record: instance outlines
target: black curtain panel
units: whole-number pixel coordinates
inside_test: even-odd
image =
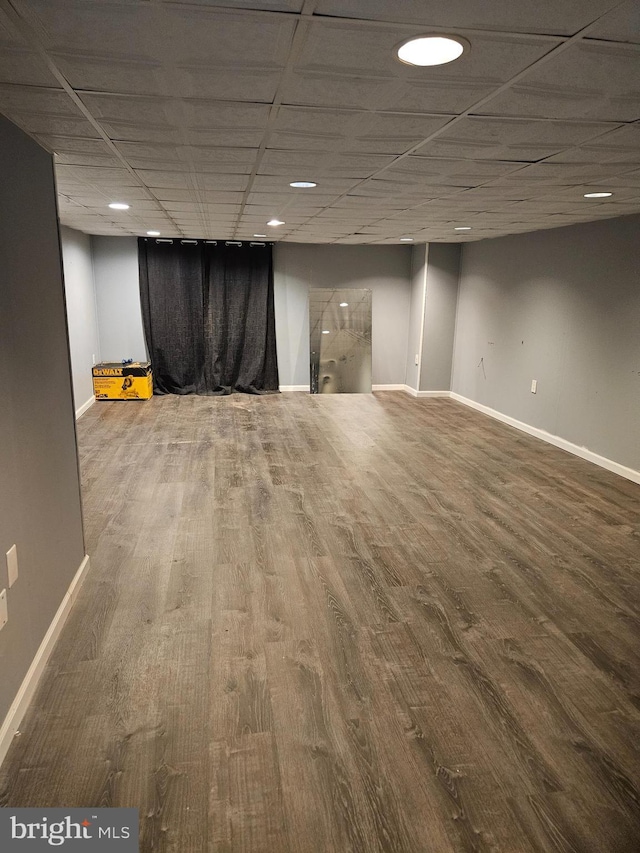
[[[205,367],[205,384],[209,394],[227,394],[235,390],[247,393],[260,393],[279,390],[275,338],[272,253],[272,246],[205,244],[205,337],[207,344],[207,357]]]
[[[272,247],[218,243],[167,241],[140,238],[138,242],[141,300],[145,334],[153,371],[155,393],[222,395],[237,391],[258,394],[278,391],[273,286]]]
[[[203,385],[205,353],[203,295],[203,256],[199,246],[191,244],[182,245],[179,240],[170,245],[140,238],[138,242],[141,303],[145,335],[153,373],[155,394],[198,394]]]

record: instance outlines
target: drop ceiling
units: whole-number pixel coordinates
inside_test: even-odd
[[[321,0],[0,0],[0,111],[55,154],[61,223],[91,234],[136,235],[154,228],[164,236],[249,239],[258,232],[278,241],[385,245],[410,236],[416,241],[467,241],[640,212],[640,3],[595,0]],[[459,34],[472,46],[456,63],[420,69],[400,64],[393,48],[408,37],[429,32]],[[611,199],[585,200],[584,192],[613,191]],[[317,181],[314,189],[290,189],[293,180]],[[131,204],[126,213],[109,210],[111,200]],[[271,217],[286,221],[277,229],[265,225]]]

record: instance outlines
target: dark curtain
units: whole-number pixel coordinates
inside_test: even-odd
[[[205,352],[203,293],[204,259],[199,247],[191,244],[182,245],[178,240],[173,244],[160,244],[140,238],[138,242],[141,303],[146,342],[152,365],[155,394],[183,394],[200,393],[203,383]]]
[[[153,371],[155,393],[222,395],[237,391],[258,394],[278,391],[278,374],[276,357],[272,254],[271,246],[228,245],[202,242],[182,244],[179,240],[169,243],[140,238],[138,243],[141,299],[145,334]]]
[[[205,337],[208,349],[205,365],[205,385],[209,393],[228,394],[234,390],[250,393],[279,390],[275,340],[272,252],[271,246],[205,245]]]

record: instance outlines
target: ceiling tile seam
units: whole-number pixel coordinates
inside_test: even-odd
[[[80,208],[84,215],[91,217],[97,217],[101,220],[100,225],[108,224],[111,227],[124,227],[124,224],[115,222],[109,215],[109,214],[94,210],[74,200],[73,198],[58,190],[57,194],[59,198],[63,198],[76,207]]]
[[[462,196],[471,190],[475,190],[491,184],[497,179],[493,176],[486,181],[471,187],[461,188],[459,192],[448,193],[442,196],[432,197],[423,201],[419,204],[392,212],[375,220],[370,221],[367,227],[372,227],[380,223],[387,222],[391,222],[413,211],[417,211],[422,207],[427,207],[434,201],[453,199],[458,196]],[[508,208],[518,205],[523,200],[505,200],[502,204],[497,200],[501,212],[503,210],[508,213]],[[502,178],[516,174],[524,168],[531,164],[528,163],[521,168],[515,169],[502,175]],[[620,172],[616,172],[614,176],[624,174],[628,171],[634,171],[634,169],[624,169]],[[304,228],[309,219],[295,230]],[[356,236],[359,232],[352,232],[352,236]],[[425,227],[429,226],[428,222]],[[415,229],[409,228],[410,231]],[[535,198],[535,196],[528,199]]]
[[[398,210],[369,223],[368,228],[384,222],[392,222],[397,219],[408,213],[419,210],[423,207],[427,207],[434,201],[445,201],[449,199],[454,199],[467,193],[471,190],[476,190],[491,184],[496,180],[495,175],[485,182],[476,185],[470,188],[465,187],[458,192],[450,193],[444,196],[439,196],[435,198],[430,198],[416,205]],[[533,196],[526,199],[518,200],[506,200],[501,204],[497,198],[495,202],[499,205],[499,212],[509,213],[509,208],[515,207],[524,201],[536,200],[540,196]],[[534,164],[528,164],[520,168],[512,171],[500,176],[502,178],[516,174],[529,166]],[[616,172],[612,177],[627,173],[624,171],[620,172]],[[588,182],[581,182],[578,186],[589,186]],[[474,214],[474,211],[462,211],[466,214]],[[482,211],[484,212],[493,213],[498,211]],[[576,198],[576,205],[580,200]],[[428,223],[423,227],[430,227]],[[566,198],[562,203],[567,203]],[[516,221],[524,221],[522,220],[513,220]],[[632,169],[626,171],[634,171]],[[549,187],[550,191],[553,187]]]
[[[630,49],[636,51],[640,51],[640,42],[633,42],[613,40],[586,36],[584,39],[585,44],[597,46],[598,45],[605,47],[609,47],[613,46],[626,49]]]
[[[122,164],[125,169],[136,182],[140,186],[148,193],[150,200],[157,204],[158,202],[127,161],[120,153],[115,145],[75,91],[67,79],[49,55],[36,32],[37,28],[43,31],[42,25],[36,17],[37,27],[31,21],[32,15],[26,14],[21,0],[0,0],[0,8],[4,9],[6,15],[16,26],[28,45],[34,48],[44,61],[51,72],[60,83],[63,89],[75,105],[96,130],[107,146]],[[159,210],[168,216],[167,212],[159,205]],[[180,231],[173,219],[169,217],[173,225]],[[27,132],[32,138],[34,134]]]
[[[189,168],[187,174],[187,183],[194,194],[202,225],[203,234],[206,238],[210,233],[211,219],[206,207],[204,194],[205,190],[200,184],[193,157],[189,157],[187,164]],[[179,129],[184,150],[189,152],[192,146],[189,141],[189,129],[186,122],[187,114],[187,109],[184,99],[172,99],[177,102],[175,108],[180,119]],[[158,199],[157,203],[166,211],[168,217],[174,222],[174,218],[169,212],[166,204]],[[162,70],[163,79],[167,73],[171,74],[173,66],[164,64]],[[176,213],[175,219],[179,218]]]
[[[423,25],[415,22],[393,21],[331,15],[314,11],[308,15],[313,23],[336,23],[372,29],[387,29],[392,28],[418,34],[426,30],[435,33],[451,33],[453,27],[441,25]],[[196,3],[174,2],[162,2],[161,7],[183,12],[189,10],[197,12],[231,16],[262,17],[268,19],[297,19],[304,13],[304,9],[300,12],[281,10],[241,8],[234,6],[205,6]],[[562,34],[536,33],[521,31],[467,27],[454,27],[456,33],[493,37],[511,37],[515,39],[529,39],[534,38],[542,40],[556,41],[570,38],[572,35]],[[606,11],[606,15],[616,6]]]
[[[210,97],[163,95],[151,93],[140,93],[81,88],[74,89],[79,95],[95,97],[114,97],[132,100],[148,100],[152,99],[157,100],[193,102],[195,104],[208,103],[232,106],[238,105],[243,106],[270,106],[272,102],[269,100],[242,100],[214,97]]]
[[[566,125],[603,124],[608,124],[618,126],[630,125],[637,123],[638,119],[624,120],[581,118],[560,118],[541,116],[511,115],[505,115],[487,114],[481,113],[470,113],[467,117],[473,119],[477,118],[486,121],[509,122],[520,123],[529,122],[541,124],[551,124],[556,123]]]
[[[626,167],[626,171],[632,171],[634,170],[633,167],[627,165]],[[541,160],[539,161],[533,161],[536,162],[541,162],[547,159],[548,158],[541,158]],[[502,118],[498,116],[491,117],[493,118],[497,118],[495,119],[499,120]],[[616,127],[620,127],[622,125],[618,122],[616,125]],[[524,117],[528,120],[530,120],[531,117]],[[493,181],[489,180],[487,183],[491,184],[490,183]],[[588,119],[584,121],[587,123],[589,123]],[[400,211],[397,215],[401,215]],[[514,116],[513,118],[517,120],[516,116],[515,118]],[[550,157],[554,155],[549,155]],[[563,150],[567,150],[569,149],[565,149]],[[479,185],[477,186],[481,186],[483,185]],[[421,155],[416,155],[419,156]],[[396,214],[391,214],[394,215]]]
[[[366,115],[425,118],[440,118],[453,115],[450,111],[437,111],[370,109],[365,108],[292,103],[283,101],[278,105],[289,110],[320,113],[327,112],[360,115]],[[129,99],[183,101],[198,103],[205,101],[209,103],[235,107],[272,105],[270,101],[251,101],[214,98],[181,97],[84,89],[74,89],[77,94],[83,96],[103,96]],[[577,124],[611,124],[620,125],[637,123],[639,119],[621,120],[581,118],[573,117],[561,118],[541,116],[517,115],[499,115],[479,112],[469,114],[469,118],[481,118],[488,121]],[[13,86],[28,86],[29,88],[44,89],[49,87],[33,86],[26,84],[6,84]],[[129,142],[132,140],[122,140],[112,136],[113,142]],[[222,145],[208,145],[204,147],[230,147]],[[118,119],[113,119],[122,124],[132,124]],[[52,88],[51,91],[62,92],[66,90]],[[72,136],[73,139],[92,138]],[[55,135],[65,138],[63,134]]]
[[[369,223],[366,228],[376,227],[376,225],[386,222],[393,222],[410,212],[419,210],[422,207],[427,207],[434,201],[445,201],[450,198],[454,198],[468,192],[471,189],[479,189],[490,184],[496,178],[492,178],[491,180],[473,187],[465,188],[459,193],[452,193],[446,196],[441,196],[435,199],[428,199],[415,206],[392,212]],[[526,211],[519,210],[517,206],[528,201],[536,201],[540,200],[540,196],[534,196],[529,198],[516,200],[514,199],[508,199],[503,202],[496,198],[497,210],[487,211],[460,211],[464,214],[468,216],[486,213],[490,214],[503,212],[509,214],[509,208],[516,208],[516,212],[523,216],[527,215]],[[409,234],[417,228],[421,230],[429,227],[433,224],[428,222],[423,225],[417,225],[412,228],[411,225],[406,229]],[[445,217],[445,218],[447,222],[458,221]],[[526,221],[527,220],[516,219],[512,222]],[[353,232],[354,236],[357,236],[359,232]],[[576,197],[576,205],[580,202]],[[565,204],[571,204],[570,199]]]
[[[386,165],[354,186],[350,190],[335,198],[330,207],[348,195],[352,190],[365,185],[373,179],[392,168],[431,141],[441,135],[448,129],[476,110],[507,90],[525,76],[533,69],[548,62],[580,40],[597,25],[601,19],[615,9],[625,4],[626,0],[621,0],[582,28],[569,38],[557,44],[532,63],[501,85],[489,95],[485,96],[434,132],[422,141],[394,159],[391,164]],[[314,219],[317,214],[307,220],[304,224]]]
[[[260,145],[254,160],[254,164],[247,183],[234,229],[234,236],[236,236],[241,226],[241,221],[265,152],[272,129],[275,124],[281,104],[283,88],[293,71],[293,65],[299,56],[306,41],[309,25],[317,0],[305,0],[300,12],[296,14],[296,26],[291,41],[285,65],[280,75],[269,114]]]

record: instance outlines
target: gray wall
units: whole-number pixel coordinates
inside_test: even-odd
[[[73,229],[61,227],[61,236],[65,290],[74,397],[76,411],[84,404],[93,398],[92,376],[91,371],[93,359],[100,360],[97,313],[90,237]]]
[[[405,384],[408,328],[411,294],[411,249],[404,246],[351,246],[280,243],[275,248],[274,266],[276,325],[280,379],[280,385],[309,385],[308,288],[367,288],[372,290],[372,384]]]
[[[412,247],[411,285],[410,302],[410,313],[407,338],[407,353],[405,379],[405,384],[415,390],[419,390],[419,378],[420,364],[415,364],[416,354],[420,360],[421,335],[424,319],[423,314],[425,290],[425,282],[426,268],[429,248],[425,243]]]
[[[308,287],[369,288],[373,291],[372,371],[374,384],[404,384],[406,371],[407,331],[411,290],[411,249],[403,246],[339,246],[281,243],[274,246],[274,296],[280,385],[309,385],[309,342]],[[146,359],[139,297],[137,243],[135,238],[93,236],[92,241],[101,352],[103,360]]]
[[[453,391],[533,426],[538,427],[635,470],[640,470],[640,285],[640,216],[633,216],[466,244],[463,250],[454,358]],[[530,393],[531,379],[538,379],[538,393]]]
[[[0,408],[0,555],[0,589],[7,588],[6,550],[17,543],[20,575],[8,594],[9,621],[0,634],[0,721],[4,718],[84,555],[73,405],[52,158],[29,137],[0,116],[0,183],[3,203],[0,207],[0,252],[3,280],[0,289],[0,363],[2,367],[2,404]]]
[[[274,245],[274,300],[279,378],[280,386],[304,386],[309,389],[310,377],[309,320],[309,307],[307,275],[300,258],[300,252],[290,253],[284,243]]]
[[[419,391],[448,391],[451,387],[453,352],[457,305],[460,256],[460,244],[432,243],[428,249],[424,328]]]
[[[92,245],[101,356],[104,361],[120,361],[128,358],[143,361],[147,358],[140,305],[137,238],[94,236],[91,239]]]

